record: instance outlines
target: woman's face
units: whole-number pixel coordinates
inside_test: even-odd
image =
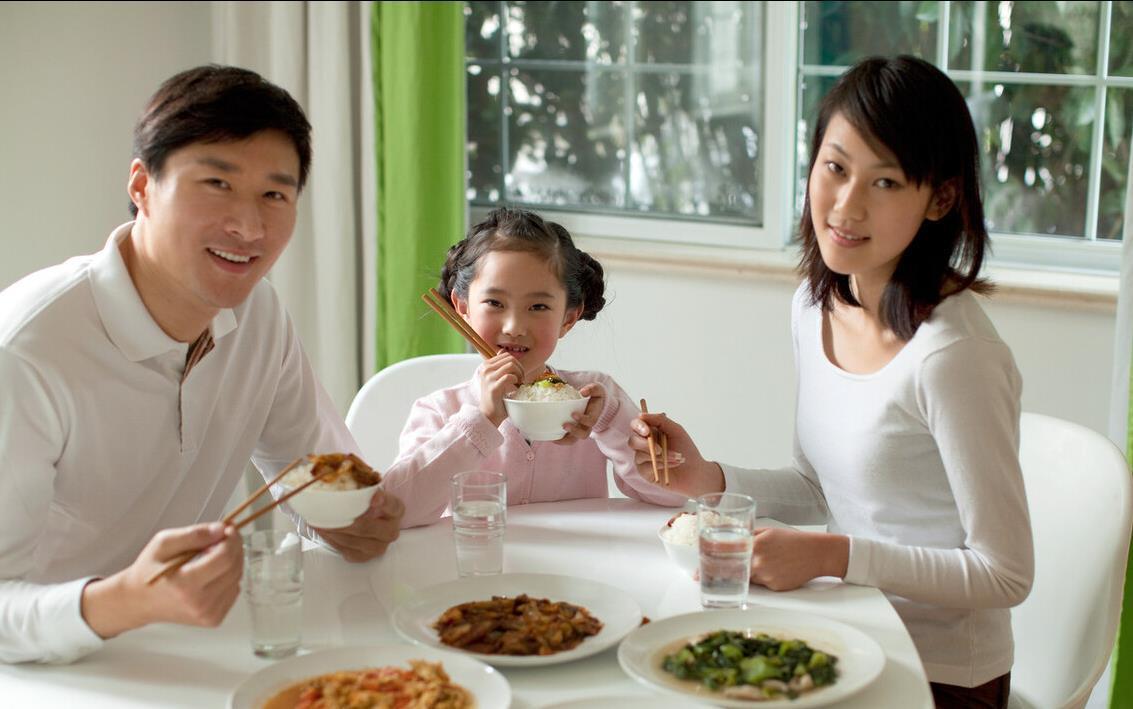
[[[808,185],[810,213],[823,262],[834,273],[852,276],[859,286],[879,287],[888,283],[902,254],[913,240],[925,219],[935,220],[947,213],[928,184],[916,185],[907,178],[894,155],[882,146],[875,150],[841,113],[836,113],[829,122],[810,175]]]
[[[543,258],[530,252],[508,251],[490,251],[480,258],[476,276],[469,285],[467,303],[454,298],[454,305],[458,312],[490,346],[510,352],[521,362],[528,382],[540,376],[558,341],[578,320],[580,308],[567,309],[567,294],[557,275]]]

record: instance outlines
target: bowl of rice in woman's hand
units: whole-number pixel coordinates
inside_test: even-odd
[[[659,530],[658,535],[663,544],[669,558],[679,567],[691,576],[699,569],[699,562],[697,520],[696,513],[683,512],[673,517]]]
[[[311,526],[327,529],[334,529],[348,526],[360,515],[367,510],[381,476],[354,454],[331,453],[319,455],[310,455],[281,479],[280,484],[288,491],[292,490],[315,477],[326,475],[289,499],[286,503]]]
[[[572,413],[585,411],[589,397],[584,397],[573,387],[556,376],[548,374],[530,384],[525,384],[504,399],[505,408],[512,423],[529,441],[551,441],[561,439],[566,433],[564,424],[573,423]]]

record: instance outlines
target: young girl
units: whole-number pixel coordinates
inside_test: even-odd
[[[564,438],[553,442],[530,442],[508,421],[503,399],[521,384],[530,383],[543,374],[559,340],[581,319],[592,320],[605,304],[603,272],[599,263],[576,247],[566,229],[525,210],[496,209],[449,250],[438,290],[483,339],[499,351],[482,365],[469,382],[433,393],[415,402],[400,438],[400,455],[384,476],[384,490],[406,501],[403,527],[427,524],[440,518],[449,502],[449,484],[453,474],[471,469],[501,472],[507,475],[508,504],[519,504],[607,496],[607,461],[612,461],[616,484],[625,495],[659,505],[681,506],[687,497],[646,483],[636,469],[633,450],[626,446],[637,407],[609,375],[593,372],[552,371],[590,399],[585,410],[564,428]]]
[[[1031,531],[1018,458],[1021,381],[1012,356],[972,294],[990,289],[978,276],[987,242],[978,183],[978,147],[972,121],[960,92],[944,74],[920,59],[900,57],[865,60],[844,74],[822,102],[816,126],[801,230],[803,281],[793,300],[792,324],[797,374],[797,404],[794,465],[786,469],[749,471],[705,461],[683,428],[661,415],[642,415],[633,425],[638,464],[648,466],[646,435],[650,425],[667,433],[671,450],[684,455],[672,486],[692,496],[725,489],[753,495],[760,514],[795,524],[828,524],[828,534],[768,528],[755,533],[751,580],[775,590],[793,589],[820,575],[883,589],[906,624],[922,658],[938,707],[1006,706],[1013,649],[1009,609],[1026,598],[1034,575]]]

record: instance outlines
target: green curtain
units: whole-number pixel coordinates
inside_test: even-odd
[[[1133,546],[1131,546],[1124,587],[1123,605],[1111,669],[1112,680],[1109,705],[1111,709],[1128,709],[1133,706]],[[1133,462],[1133,363],[1131,363],[1129,389],[1129,411],[1127,419],[1126,461]],[[1123,282],[1123,288],[1131,288],[1130,284]],[[1125,229],[1127,238],[1132,229]],[[1129,249],[1129,244],[1123,244],[1123,249]]]
[[[371,16],[378,206],[376,369],[418,355],[464,351],[463,340],[422,302],[420,295],[436,283],[448,247],[463,236],[465,225],[464,171],[465,129],[464,34],[463,2],[374,2]]]

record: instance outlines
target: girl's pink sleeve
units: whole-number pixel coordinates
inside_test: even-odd
[[[400,438],[398,458],[383,475],[383,488],[401,499],[407,509],[401,523],[402,528],[431,524],[441,518],[449,504],[450,480],[455,473],[481,466],[485,458],[495,452],[503,443],[503,436],[474,405],[461,403],[453,390],[446,390],[415,401]]]
[[[640,474],[634,461],[635,453],[628,445],[631,434],[631,424],[637,413],[637,409],[628,395],[612,378],[603,375],[596,379],[606,389],[607,397],[606,407],[596,423],[591,435],[601,451],[612,463],[615,483],[622,492],[629,497],[657,505],[669,507],[682,507],[688,498],[683,494],[674,492],[645,479]]]

